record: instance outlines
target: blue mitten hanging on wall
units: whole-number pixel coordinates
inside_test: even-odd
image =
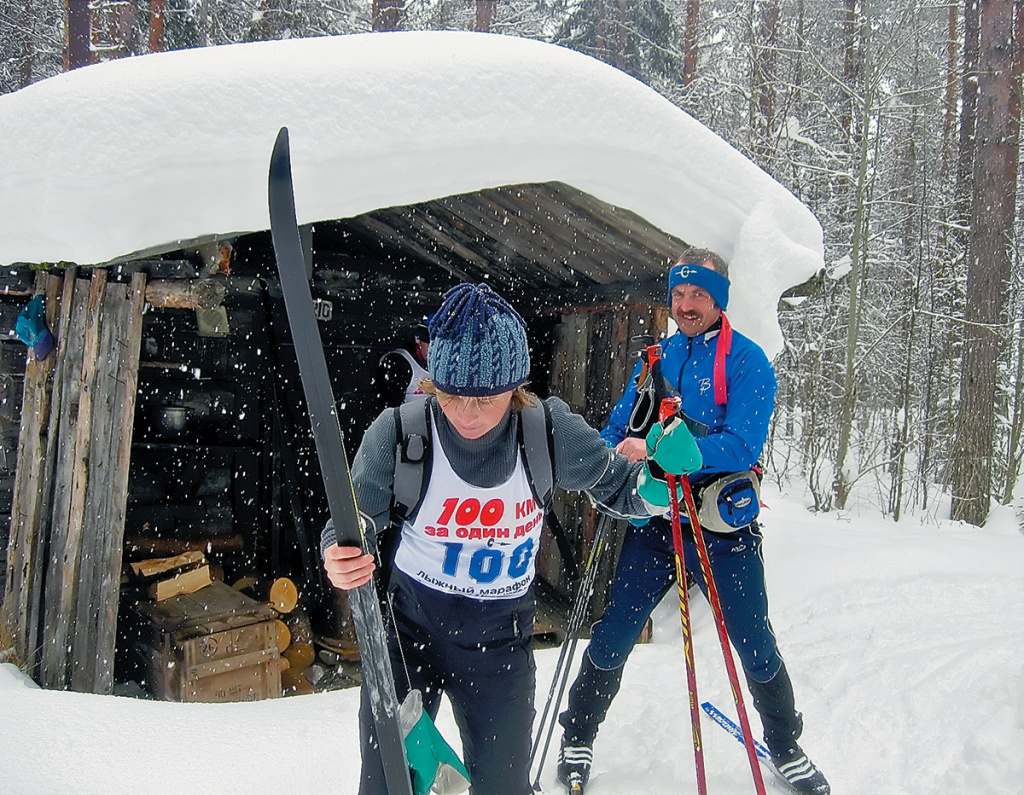
[[[32,348],[37,360],[43,360],[52,351],[54,344],[53,338],[45,323],[45,309],[43,295],[37,295],[20,311],[16,324],[16,333],[20,340]]]

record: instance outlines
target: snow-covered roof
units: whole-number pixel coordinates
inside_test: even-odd
[[[574,51],[525,39],[477,33],[407,32],[265,42],[161,53],[102,63],[50,78],[0,99],[0,263],[69,261],[95,265],[169,243],[268,229],[266,184],[269,155],[279,128],[289,127],[299,223],[351,217],[382,207],[400,206],[501,185],[560,181],[635,213],[671,235],[717,250],[731,263],[733,286],[729,313],[734,325],[760,342],[771,356],[782,347],[775,311],[780,292],[805,280],[823,266],[821,227],[798,199],[712,132],[646,86],[618,70]]]

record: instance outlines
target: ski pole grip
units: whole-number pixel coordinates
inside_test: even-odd
[[[671,420],[678,415],[681,404],[680,399],[675,397],[666,397],[661,400],[659,412],[659,421],[665,428]]]

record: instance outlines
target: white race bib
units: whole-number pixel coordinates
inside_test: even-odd
[[[435,426],[433,430],[433,465],[427,490],[413,523],[404,522],[394,564],[408,576],[435,590],[486,600],[514,598],[525,594],[533,581],[543,522],[543,511],[533,496],[520,451],[513,474],[504,484],[484,489],[467,483],[454,472],[442,449]]]

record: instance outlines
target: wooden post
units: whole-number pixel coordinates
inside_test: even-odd
[[[114,660],[130,458],[141,343],[145,288],[145,276],[134,274],[131,284],[106,284],[103,305],[103,319],[93,402],[88,487],[85,499],[83,549],[88,557],[82,572],[77,605],[76,634],[72,657],[72,689],[86,692],[111,693],[114,685]]]
[[[49,438],[49,419],[53,402],[60,398],[54,395],[53,373],[64,336],[58,331],[57,344],[53,353],[41,362],[30,355],[26,367],[15,479],[12,496],[11,524],[2,620],[13,635],[17,655],[33,669],[38,661],[39,639],[39,615],[42,587],[43,559],[46,553],[46,538],[42,516],[48,513],[49,503],[44,485],[50,482],[50,470],[55,449]],[[62,279],[48,274],[38,274],[36,281],[36,292],[45,296],[47,325],[51,330],[55,328]]]

